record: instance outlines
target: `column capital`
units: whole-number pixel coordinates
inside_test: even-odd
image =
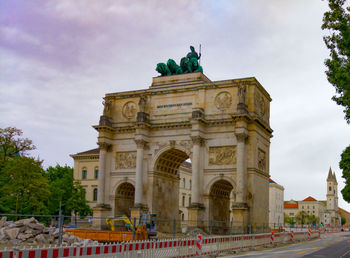
[[[246,133],[235,133],[236,136],[238,141],[244,141],[248,138],[248,134]]]
[[[99,145],[99,148],[104,150],[109,151],[111,149],[112,145],[105,142],[100,142],[96,143]]]
[[[203,137],[199,136],[191,136],[192,141],[194,145],[197,145],[204,146],[205,140]]]
[[[137,146],[137,148],[143,148],[141,149],[145,148],[148,142],[143,139],[134,139],[135,142]]]

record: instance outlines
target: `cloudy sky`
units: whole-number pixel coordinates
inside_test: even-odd
[[[69,155],[96,147],[97,134],[91,126],[97,124],[102,110],[102,97],[107,93],[148,88],[157,73],[154,69],[157,63],[172,58],[178,60],[189,51],[189,46],[202,44],[202,64],[205,75],[213,81],[255,76],[270,94],[273,100],[271,104],[271,126],[274,131],[271,143],[270,173],[273,179],[285,187],[285,199],[303,199],[310,195],[317,199],[326,199],[326,179],[330,165],[335,170],[341,190],[343,183],[338,165],[341,153],[350,142],[350,126],[345,123],[343,109],[330,100],[335,91],[328,82],[324,73],[324,60],[329,54],[321,39],[325,32],[320,29],[323,14],[327,9],[327,2],[319,0],[238,0],[234,1],[184,0],[134,1],[102,0],[39,0],[33,1],[5,0],[0,2],[0,127],[14,126],[23,130],[24,136],[32,139],[38,149],[31,154],[43,158],[45,167],[58,164],[72,166],[73,162]],[[350,211],[350,206],[340,198],[340,205]]]

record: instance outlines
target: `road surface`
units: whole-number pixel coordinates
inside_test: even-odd
[[[262,249],[257,251],[253,251],[223,256],[224,257],[231,257],[238,258],[236,257],[277,258],[292,258],[296,257],[329,258],[350,258],[350,232],[342,232],[338,233],[332,233],[322,234],[320,239],[309,241],[301,242],[293,244],[266,249]]]

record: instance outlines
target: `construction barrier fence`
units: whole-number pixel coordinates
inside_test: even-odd
[[[321,232],[318,230],[313,231],[299,232],[264,233],[258,234],[223,236],[210,237],[201,235],[194,238],[182,239],[172,239],[153,241],[145,241],[129,242],[114,244],[108,244],[92,246],[78,247],[54,247],[30,249],[22,250],[18,249],[6,250],[0,251],[0,258],[12,258],[16,257],[27,258],[34,258],[38,257],[43,258],[70,257],[184,257],[201,256],[242,251],[262,247],[274,246],[279,244],[288,243],[296,241],[301,241],[318,238]]]

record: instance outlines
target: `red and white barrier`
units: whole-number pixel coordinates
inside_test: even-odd
[[[293,242],[294,234],[293,229],[290,233],[290,241]]]
[[[272,233],[268,233],[249,235],[222,236],[214,237],[206,237],[199,235],[195,238],[152,241],[144,241],[102,245],[82,247],[56,247],[35,249],[14,251],[10,250],[0,251],[0,258],[12,258],[16,254],[17,257],[28,258],[35,257],[48,258],[81,256],[88,257],[117,257],[126,255],[129,257],[175,257],[204,256],[214,254],[229,252],[236,250],[247,250],[258,247],[290,242],[292,238],[293,241],[304,240],[308,238],[315,238],[319,236],[319,231],[307,232],[292,232]]]
[[[200,234],[197,235],[196,246],[196,256],[201,256],[202,248],[202,235]]]
[[[271,232],[270,241],[270,245],[273,245],[274,241],[274,232]]]

